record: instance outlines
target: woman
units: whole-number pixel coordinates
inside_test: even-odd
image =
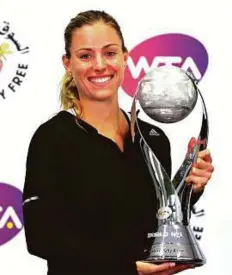
[[[24,192],[24,213],[26,237],[29,252],[48,261],[48,275],[80,274],[159,274],[168,275],[192,267],[188,265],[177,266],[173,263],[155,265],[139,262],[143,258],[146,245],[146,235],[154,227],[156,208],[156,197],[150,175],[137,144],[131,141],[129,117],[118,107],[118,89],[123,79],[128,54],[119,25],[111,16],[101,11],[85,11],[72,19],[65,30],[65,53],[63,62],[66,72],[62,82],[61,99],[64,110],[39,127],[31,141],[28,153],[26,178]],[[201,151],[198,157],[198,161],[187,180],[193,184],[197,194],[205,186],[213,170],[209,151]],[[169,174],[171,170],[170,150],[168,139],[160,129],[155,128],[160,134],[155,140],[156,155]]]

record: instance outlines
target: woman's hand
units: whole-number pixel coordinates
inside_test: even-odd
[[[212,160],[210,152],[208,149],[198,152],[198,153],[196,162],[193,165],[187,178],[186,177],[186,182],[189,183],[193,184],[193,191],[198,192],[202,190],[208,182],[211,177],[214,170],[214,166],[212,164]]]
[[[190,268],[194,268],[194,266],[193,265],[185,264],[180,264],[176,265],[175,263],[168,263],[158,264],[160,265],[152,264],[138,261],[136,262],[138,274],[141,275],[151,275],[155,274],[160,275],[169,275],[176,274],[182,271]]]

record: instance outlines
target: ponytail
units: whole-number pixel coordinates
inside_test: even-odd
[[[79,99],[78,91],[73,78],[70,74],[66,72],[61,81],[60,86],[61,86],[60,91],[60,96],[61,106],[66,110],[72,108],[74,108],[75,111],[78,116],[81,116],[82,111]]]

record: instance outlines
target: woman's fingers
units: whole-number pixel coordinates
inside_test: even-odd
[[[212,162],[210,162],[198,157],[196,161],[193,165],[195,168],[202,169],[206,170],[210,172],[213,172],[214,168],[214,165],[213,167]]]
[[[165,263],[157,265],[155,264],[148,263],[137,261],[136,264],[139,275],[156,275],[154,274],[161,275],[169,275],[176,274],[182,271],[187,269],[194,268],[194,265],[186,264],[185,264]]]
[[[175,267],[175,263],[165,263],[157,265],[155,264],[148,263],[137,261],[136,263],[138,272],[142,275],[146,275],[159,274],[160,272],[167,271],[174,267]]]
[[[206,161],[211,163],[212,161],[212,159],[210,151],[208,149],[204,149],[206,150],[199,151],[197,157],[202,159]]]
[[[199,152],[198,153],[197,160],[193,165],[187,178],[186,177],[186,182],[189,183],[193,184],[193,190],[197,192],[202,190],[208,182],[210,179],[214,170],[214,166],[212,164],[212,159],[209,150],[204,150]]]
[[[207,170],[202,169],[194,167],[193,166],[189,174],[190,175],[201,177],[205,177],[209,179],[211,178],[212,172],[211,172]]]
[[[191,175],[186,178],[186,182],[189,183],[193,184],[193,187],[192,187],[194,191],[200,191],[205,187],[208,182],[209,179],[206,177],[199,177]]]
[[[169,270],[164,272],[159,273],[156,275],[170,275],[179,273],[187,269],[194,268],[194,266],[192,265],[183,264],[179,264]]]

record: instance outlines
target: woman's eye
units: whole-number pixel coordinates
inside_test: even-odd
[[[87,59],[91,58],[91,55],[89,54],[81,54],[80,57],[80,59]]]
[[[109,52],[106,52],[106,55],[110,57],[112,57],[116,55],[116,52],[111,51],[107,51]]]

